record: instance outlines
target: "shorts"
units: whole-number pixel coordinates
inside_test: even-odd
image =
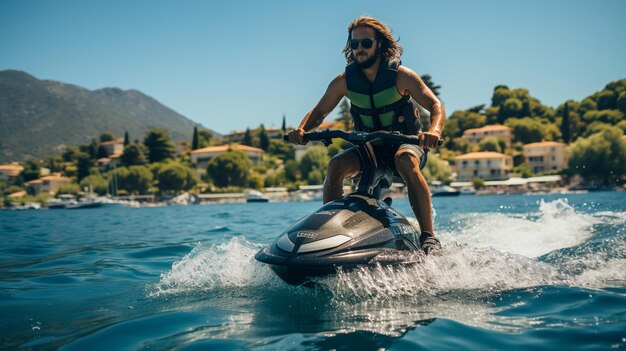
[[[411,144],[403,144],[399,145],[395,144],[367,144],[363,145],[359,145],[351,148],[350,150],[355,150],[361,159],[368,156],[367,145],[371,145],[371,149],[375,155],[377,163],[381,163],[392,169],[395,175],[399,175],[396,169],[394,160],[396,152],[401,149],[410,149],[419,159],[419,168],[423,169],[426,164],[428,151],[417,145]]]

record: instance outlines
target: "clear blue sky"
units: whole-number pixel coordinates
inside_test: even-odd
[[[359,15],[372,15],[389,24],[405,49],[403,63],[421,74],[430,74],[441,89],[441,97],[449,115],[455,110],[490,102],[493,87],[499,84],[526,88],[543,103],[554,107],[569,99],[579,100],[601,89],[609,82],[626,77],[626,0],[428,1],[248,1],[58,0],[54,1],[0,0],[0,70],[13,69],[25,71],[41,79],[57,80],[82,86],[92,90],[107,87],[140,90],[185,116],[221,133],[258,126],[279,127],[285,113],[289,125],[296,125],[321,97],[331,79],[344,69],[345,62],[341,54],[349,22]]]

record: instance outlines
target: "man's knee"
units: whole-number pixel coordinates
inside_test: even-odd
[[[419,167],[419,160],[417,156],[410,151],[406,150],[399,150],[395,155],[394,161],[396,168],[400,174],[407,174],[416,173],[416,174],[420,172]]]
[[[330,178],[335,179],[340,177],[342,172],[341,171],[341,163],[337,156],[334,156],[329,162],[327,172],[327,176]]]
[[[358,157],[353,157],[353,155],[346,153],[342,153],[337,155],[330,160],[328,165],[327,176],[333,180],[342,180],[348,177],[356,174],[359,170]]]

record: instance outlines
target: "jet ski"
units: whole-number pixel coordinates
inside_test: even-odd
[[[391,198],[380,199],[391,185],[394,175],[393,170],[377,159],[373,153],[370,143],[379,140],[385,143],[408,144],[420,144],[421,140],[420,136],[402,135],[396,132],[379,131],[370,133],[360,132],[346,132],[339,130],[325,130],[327,131],[305,133],[304,141],[321,141],[328,147],[334,138],[344,139],[357,147],[361,163],[361,172],[356,191],[337,200],[327,203],[316,211],[302,218],[286,230],[270,245],[260,250],[255,256],[256,260],[268,264],[281,279],[292,285],[299,285],[309,282],[311,278],[324,276],[335,273],[340,266],[343,271],[364,265],[379,263],[399,263],[405,258],[412,261],[421,256],[413,254],[421,250],[419,238],[420,234],[403,215],[391,207]]]

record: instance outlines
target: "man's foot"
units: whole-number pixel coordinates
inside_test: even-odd
[[[439,240],[431,233],[427,231],[423,231],[420,236],[419,239],[420,245],[425,254],[429,254],[436,251],[441,249],[441,244]]]

